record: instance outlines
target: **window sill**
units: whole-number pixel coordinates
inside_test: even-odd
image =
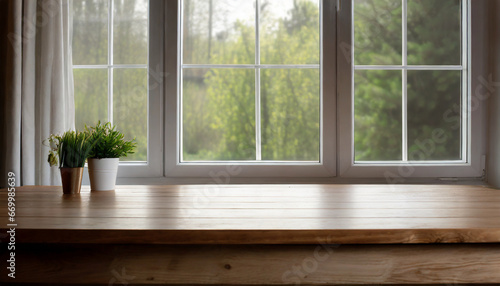
[[[445,177],[441,178],[433,177],[422,178],[418,177],[409,177],[407,178],[401,177],[396,181],[390,178],[376,178],[364,177],[366,178],[348,177],[345,178],[341,177],[237,177],[221,175],[217,176],[207,177],[117,177],[117,185],[149,185],[153,186],[168,185],[185,185],[214,184],[310,184],[350,184],[354,185],[365,184],[420,184],[443,185],[471,185],[486,186],[483,178],[475,177]],[[84,185],[89,185],[88,176],[84,172]]]

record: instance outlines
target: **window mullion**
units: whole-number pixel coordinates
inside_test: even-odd
[[[114,5],[114,0],[109,0],[108,5],[109,8],[108,13],[108,67],[109,65],[108,72],[108,121],[113,125],[113,63],[114,65],[113,56],[113,23],[114,19],[113,15]]]
[[[463,66],[459,65],[405,65],[407,66],[401,65],[355,65],[354,68],[356,70],[400,70],[404,69],[409,70],[426,70],[424,71],[433,70],[446,70],[444,71],[453,70],[459,70],[461,71],[466,69]]]
[[[402,71],[402,146],[402,161],[404,162],[408,161],[408,132],[407,128],[408,126],[407,121],[408,117],[407,112],[407,68],[403,68]],[[402,49],[403,47],[402,56],[402,63],[403,67],[407,67],[408,63],[407,58],[407,0],[402,0],[402,5],[403,9],[402,14]]]
[[[178,53],[177,62],[178,65],[176,82],[178,89],[178,95],[176,103],[177,104],[176,108],[177,122],[178,122],[175,127],[175,132],[177,140],[176,144],[178,147],[175,152],[176,156],[175,163],[180,163],[184,161],[183,155],[184,151],[183,134],[184,127],[183,112],[183,101],[184,93],[183,88],[184,66],[184,44],[182,40],[177,41],[177,49]],[[179,17],[178,22],[181,27],[179,27],[177,32],[178,32],[180,36],[179,40],[183,38],[184,29],[181,23],[184,23],[184,1],[178,1],[178,5],[179,10],[178,17]],[[164,68],[167,70],[167,67]]]
[[[471,57],[470,44],[471,26],[469,22],[471,18],[471,10],[470,6],[471,0],[462,0],[462,19],[461,23],[462,35],[462,59],[461,64],[463,68],[462,75],[462,109],[462,125],[461,129],[462,147],[461,145],[462,153],[462,160],[466,160],[467,162],[471,162],[471,137],[470,132],[472,121],[470,114],[471,108],[469,100],[472,96],[470,84],[471,84],[471,67],[470,63]]]
[[[255,62],[256,66],[255,75],[255,117],[256,155],[256,160],[258,161],[262,160],[261,151],[261,117],[260,106],[261,102],[260,97],[261,92],[260,89],[260,36],[260,0],[256,0],[255,34]]]

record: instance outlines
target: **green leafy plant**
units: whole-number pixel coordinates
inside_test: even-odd
[[[92,149],[92,143],[86,133],[77,131],[67,131],[61,135],[53,134],[44,142],[48,141],[50,149],[48,157],[48,161],[51,166],[58,166],[58,162],[60,168],[73,168],[84,167],[85,162],[89,155]]]
[[[136,145],[135,138],[132,140],[124,140],[124,134],[119,131],[109,122],[103,124],[99,121],[95,126],[91,127],[85,126],[85,131],[93,145],[90,155],[90,158],[117,158],[124,157],[135,152]]]

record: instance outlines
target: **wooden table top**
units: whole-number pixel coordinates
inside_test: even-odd
[[[16,241],[31,243],[141,243],[164,244],[243,244],[366,243],[442,243],[465,242],[500,242],[500,190],[481,186],[431,185],[172,185],[168,186],[118,186],[113,192],[90,192],[89,187],[83,187],[80,195],[63,195],[61,187],[43,186],[28,186],[16,188]],[[7,189],[0,189],[0,228],[4,234],[8,224]]]

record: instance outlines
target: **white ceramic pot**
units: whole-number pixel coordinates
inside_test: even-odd
[[[119,158],[104,158],[100,159],[92,158],[88,158],[88,167],[91,189],[93,191],[111,191],[115,189]]]

